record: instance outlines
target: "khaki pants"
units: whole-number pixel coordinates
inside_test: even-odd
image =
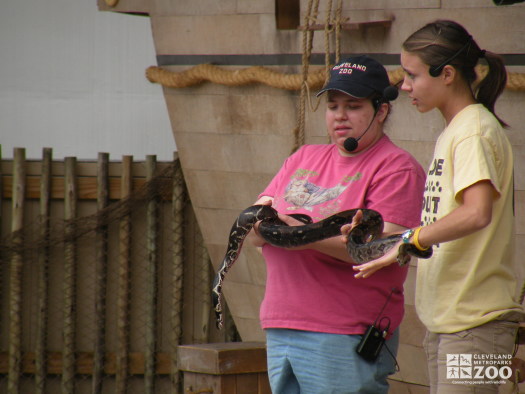
[[[497,393],[499,384],[512,384],[505,378],[510,369],[506,365],[510,363],[514,348],[518,326],[518,323],[514,322],[495,320],[480,326],[454,333],[447,334],[427,332],[424,343],[424,347],[427,354],[431,394]]]

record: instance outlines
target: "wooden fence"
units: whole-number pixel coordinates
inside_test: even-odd
[[[235,328],[229,317],[226,331],[216,331],[210,304],[210,284],[213,273],[186,191],[182,172],[176,154],[172,162],[157,162],[155,156],[147,156],[145,162],[134,162],[132,156],[124,156],[121,161],[110,161],[108,153],[100,153],[96,162],[85,162],[69,156],[62,161],[52,161],[52,149],[44,148],[42,160],[26,160],[24,148],[15,148],[12,160],[0,160],[0,392],[13,393],[107,393],[178,393],[181,385],[175,350],[179,344],[237,341]]]

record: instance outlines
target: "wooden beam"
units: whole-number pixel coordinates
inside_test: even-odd
[[[392,23],[393,19],[382,19],[384,20],[367,21],[347,23],[341,23],[341,30],[345,30],[349,31],[354,30],[358,30],[363,28],[377,26],[381,26],[385,28],[390,28]],[[298,30],[308,30],[312,31],[325,30],[325,24],[313,24],[307,27],[302,25],[298,27]],[[335,25],[329,23],[328,28],[330,29],[335,28]]]
[[[198,344],[182,345],[178,347],[178,365],[180,370],[213,375],[254,373],[267,371],[266,356],[266,348],[264,343],[256,342],[232,342],[228,343],[218,343]]]
[[[21,321],[22,311],[22,278],[23,258],[19,251],[12,255],[9,267],[9,288],[8,292],[9,308],[9,332],[8,336],[9,344],[9,367],[7,388],[9,393],[14,392],[18,392],[19,388],[20,374],[20,361],[22,338],[21,339],[22,329]],[[25,166],[25,149],[21,148],[16,148],[14,152],[12,213],[11,229],[15,236],[13,241],[18,248],[24,243],[19,231],[23,228],[25,199],[24,198],[26,185]]]
[[[77,177],[78,195],[79,200],[97,200],[97,179],[95,175],[92,177]],[[26,182],[25,199],[40,199],[40,176],[26,176]],[[64,199],[64,178],[60,176],[53,176],[51,179],[51,199]],[[120,177],[109,177],[109,199],[114,200],[121,199],[121,181]],[[13,177],[10,175],[2,175],[2,197],[8,199],[12,198],[13,182]],[[133,178],[132,183],[133,192],[142,187],[146,182],[145,178]],[[170,188],[168,187],[164,189],[168,191],[163,197],[165,199],[171,199]]]
[[[128,377],[129,373],[128,369],[129,359],[129,342],[130,334],[129,330],[130,322],[130,295],[131,291],[130,287],[131,265],[131,234],[132,226],[131,215],[129,214],[120,219],[119,224],[118,286],[117,295],[117,338],[115,394],[125,394],[126,392]],[[122,166],[121,185],[121,193],[124,198],[128,197],[131,193],[131,172],[132,156],[123,156]]]
[[[76,354],[75,365],[75,374],[89,375],[93,374],[94,366],[94,356],[92,352],[80,352]],[[47,374],[61,375],[63,370],[63,354],[60,352],[47,352],[45,357],[47,361]],[[129,361],[128,370],[130,375],[143,375],[145,370],[145,358],[143,353],[133,352],[129,354]],[[156,375],[170,375],[173,356],[168,353],[156,353],[156,366],[155,371]],[[35,352],[28,352],[22,354],[21,363],[21,374],[35,374],[36,370],[35,357]],[[112,352],[105,355],[104,373],[108,375],[115,375],[117,370],[116,365],[116,354]],[[0,352],[0,374],[4,375],[8,373],[8,352]]]

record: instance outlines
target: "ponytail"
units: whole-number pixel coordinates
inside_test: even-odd
[[[496,101],[505,88],[507,80],[507,74],[503,60],[500,55],[487,51],[481,51],[481,54],[485,59],[488,65],[488,72],[484,78],[477,84],[475,97],[477,101],[485,106],[498,120],[502,126],[507,127],[508,125],[495,114],[495,105]]]

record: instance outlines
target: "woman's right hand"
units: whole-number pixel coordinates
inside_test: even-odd
[[[362,220],[363,214],[361,210],[358,210],[352,219],[352,221],[350,224],[346,224],[341,227],[341,234],[342,234],[341,238],[342,242],[346,244],[348,240],[348,236],[351,230],[355,227],[360,224]]]

